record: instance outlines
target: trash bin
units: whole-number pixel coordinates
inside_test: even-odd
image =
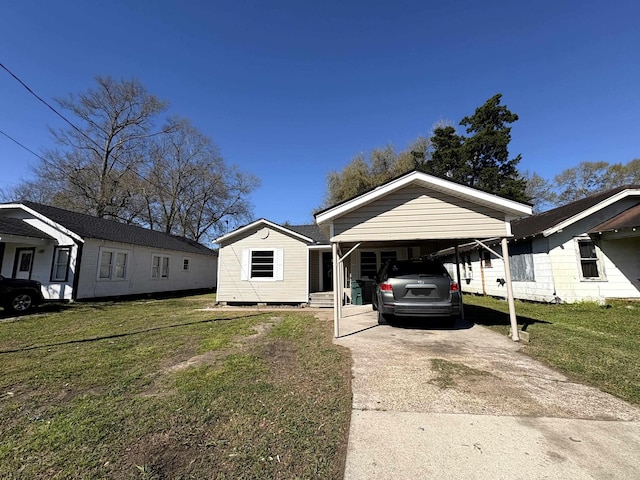
[[[363,305],[363,292],[364,282],[360,280],[353,280],[351,283],[351,303],[354,305]]]

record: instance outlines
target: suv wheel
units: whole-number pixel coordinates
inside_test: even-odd
[[[28,311],[33,307],[34,303],[34,299],[32,294],[28,292],[20,292],[14,294],[10,297],[9,301],[6,306],[9,311],[16,313],[24,313]]]
[[[388,325],[389,323],[389,317],[391,316],[382,313],[380,310],[377,310],[377,316],[378,324],[381,325]]]

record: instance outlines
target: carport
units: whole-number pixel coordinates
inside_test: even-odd
[[[510,221],[532,214],[530,206],[417,171],[412,171],[363,194],[315,214],[316,222],[330,240],[332,250],[334,306],[334,336],[339,337],[345,291],[345,281],[350,282],[352,271],[346,263],[354,253],[366,249],[394,248],[402,250],[412,257],[429,254],[446,248],[455,247],[457,282],[461,283],[458,249],[458,245],[475,241],[505,261],[505,277],[510,314],[512,337],[514,341],[519,341],[510,272],[507,239],[511,237]],[[483,241],[497,238],[501,240],[502,254],[490,249]]]

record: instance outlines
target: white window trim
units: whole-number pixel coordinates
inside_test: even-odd
[[[284,249],[278,248],[251,248],[242,250],[241,275],[241,281],[264,282],[284,281]],[[274,256],[274,270],[273,277],[250,277],[252,252],[255,251],[272,251]]]
[[[604,268],[604,263],[602,259],[602,255],[598,243],[592,238],[588,236],[574,237],[574,243],[576,254],[579,279],[582,282],[602,282],[607,280]],[[584,277],[582,266],[582,259],[580,251],[580,242],[589,242],[593,243],[596,255],[596,264],[598,271],[598,277]]]
[[[128,279],[129,268],[128,267],[130,261],[131,255],[131,251],[129,250],[119,249],[107,247],[101,247],[99,251],[97,270],[96,275],[97,281],[104,282],[110,282],[127,281]],[[115,265],[113,263],[111,266],[110,273],[109,277],[101,277],[100,272],[102,264],[102,260],[103,254],[108,252],[112,254],[112,260],[116,258],[118,254],[125,254],[126,258],[124,266],[124,277],[113,277],[114,269]]]
[[[65,245],[59,245],[54,247],[54,251],[50,279],[51,282],[59,283],[63,283],[68,281],[71,262],[72,258],[73,250],[73,246]],[[65,270],[64,277],[62,278],[55,277],[55,273],[58,267],[63,265],[65,266]],[[61,251],[68,251],[68,257],[66,262],[62,263],[58,262]]]
[[[184,272],[187,272],[191,270],[191,258],[189,257],[183,257],[182,265],[182,269],[180,269]],[[186,267],[188,268],[185,268],[185,261],[186,263]]]
[[[151,280],[157,281],[168,280],[171,274],[171,258],[169,255],[161,254],[152,254],[151,263],[151,270],[150,274],[151,276]],[[166,277],[162,275],[164,259],[168,259],[167,268],[167,272]],[[158,275],[154,276],[154,262],[157,257],[159,259],[158,266]]]

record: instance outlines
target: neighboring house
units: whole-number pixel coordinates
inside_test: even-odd
[[[217,301],[228,303],[314,303],[314,299],[322,292],[330,292],[327,306],[334,306],[334,301],[358,303],[370,301],[372,278],[387,259],[408,259],[431,253],[443,248],[478,238],[510,237],[509,223],[512,219],[532,213],[528,206],[440,178],[414,171],[392,180],[377,188],[316,214],[317,225],[285,226],[262,219],[237,229],[214,241],[220,245]],[[332,265],[339,265],[335,272]]]
[[[317,225],[283,226],[264,219],[260,219],[237,229],[215,240],[219,245],[219,262],[217,300],[223,303],[308,303],[311,293],[332,290],[331,261],[330,246]]]
[[[509,242],[509,250],[514,294],[515,298],[546,302],[604,301],[611,298],[640,298],[640,185],[630,185],[612,189],[527,218],[511,222],[513,237]],[[463,291],[498,296],[506,296],[504,265],[502,259],[476,242],[459,247]],[[450,269],[454,270],[454,252],[449,248],[446,260]],[[484,242],[490,249],[501,255],[500,245],[493,242]]]
[[[217,252],[191,240],[147,229],[31,202],[0,204],[0,274],[5,277],[28,278],[40,281],[43,286],[43,294],[46,300],[70,300],[162,292],[216,288]]]

